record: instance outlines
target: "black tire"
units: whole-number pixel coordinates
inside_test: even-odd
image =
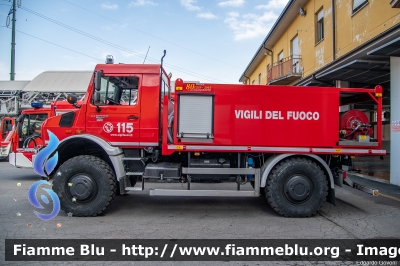
[[[7,156],[1,157],[0,156],[0,161],[5,160],[3,161],[9,162],[9,153]]]
[[[328,184],[326,176],[321,168],[314,162],[308,159],[298,157],[288,159],[283,161],[273,168],[268,177],[267,184],[265,188],[265,195],[270,206],[278,213],[286,217],[309,217],[315,214],[326,200],[328,192]]]
[[[105,162],[97,157],[86,155],[71,158],[62,164],[58,170],[54,173],[53,189],[60,199],[61,209],[68,213],[72,213],[73,216],[96,216],[100,214],[104,211],[114,198],[116,194],[116,181],[112,168]]]

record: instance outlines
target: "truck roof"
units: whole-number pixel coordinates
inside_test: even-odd
[[[98,70],[102,70],[106,74],[156,74],[160,74],[160,69],[161,65],[157,64],[98,64],[95,69],[96,71]]]

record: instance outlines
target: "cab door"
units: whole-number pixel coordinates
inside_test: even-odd
[[[1,136],[0,141],[2,141],[6,139],[9,132],[12,131],[14,124],[14,120],[13,118],[5,117],[1,122]]]
[[[130,77],[106,76],[101,78],[101,88],[99,92],[100,96],[98,99],[93,98],[88,106],[86,125],[86,133],[95,135],[108,142],[113,146],[130,147],[135,147],[139,146],[140,136],[140,115],[141,113],[139,101],[141,76],[136,75],[134,78]]]
[[[13,133],[14,119],[12,118],[8,118],[6,117],[1,121],[0,126],[1,131],[0,140],[0,157],[6,157],[9,153],[11,145],[11,138]]]

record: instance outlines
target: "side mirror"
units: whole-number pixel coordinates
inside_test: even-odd
[[[24,117],[21,113],[21,116],[20,114],[16,120],[16,122],[21,123],[23,120]]]
[[[101,111],[101,108],[98,106],[101,105],[100,99],[100,95],[101,96],[99,91],[94,91],[93,99],[93,103],[96,107],[96,111],[99,112]]]
[[[68,103],[69,103],[73,105],[75,105],[78,100],[76,96],[72,94],[70,94],[67,96],[67,99]]]
[[[22,130],[23,124],[22,123],[18,123],[17,126],[17,131],[19,138],[22,136]]]
[[[67,97],[68,104],[69,103],[73,105],[73,106],[77,108],[81,108],[81,106],[78,106],[77,103],[78,99],[77,99],[76,95],[72,94],[69,94]]]
[[[103,72],[102,70],[98,70],[95,75],[95,79],[94,81],[95,85],[95,89],[96,91],[100,91],[101,89],[101,79],[103,76]]]
[[[95,106],[96,105],[100,103],[100,93],[99,91],[95,91],[94,94],[93,98]]]

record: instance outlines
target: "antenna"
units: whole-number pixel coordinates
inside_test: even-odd
[[[145,57],[143,63],[144,64],[146,60],[150,47],[151,46],[149,46]]]

